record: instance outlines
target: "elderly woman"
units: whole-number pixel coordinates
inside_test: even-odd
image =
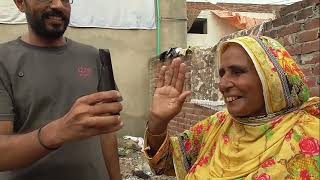
[[[319,179],[319,166],[320,162],[319,151],[319,117],[320,113],[319,106],[319,97],[309,98],[309,90],[304,81],[304,75],[287,51],[276,41],[267,37],[240,37],[221,44],[218,50],[218,61],[220,80],[219,89],[223,96],[226,104],[227,110],[215,114],[200,122],[176,137],[168,137],[166,129],[168,124],[173,117],[179,113],[186,98],[191,92],[183,90],[186,67],[179,59],[175,59],[169,67],[162,67],[154,96],[149,120],[145,136],[146,142],[145,153],[151,166],[157,174],[175,175],[180,179],[194,180],[199,179],[259,179],[263,180],[274,179]]]

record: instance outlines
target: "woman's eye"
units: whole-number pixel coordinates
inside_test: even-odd
[[[235,74],[240,74],[244,72],[241,71],[234,71]]]
[[[219,71],[219,76],[220,78],[223,77],[223,76],[225,73],[226,72],[222,69],[220,70]]]
[[[233,71],[232,69],[232,73],[237,75],[241,75],[241,74],[245,73],[245,71],[241,69],[234,69]]]

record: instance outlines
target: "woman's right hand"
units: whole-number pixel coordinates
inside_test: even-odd
[[[152,134],[159,134],[163,133],[166,129],[169,122],[181,111],[183,104],[188,96],[191,95],[191,91],[184,91],[184,86],[186,71],[186,65],[182,62],[180,58],[175,58],[169,66],[163,66],[160,71],[155,92],[153,98],[152,106],[151,107],[150,118],[148,126],[149,130]]]

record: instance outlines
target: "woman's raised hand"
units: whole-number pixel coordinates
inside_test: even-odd
[[[183,104],[188,96],[191,95],[191,91],[184,91],[184,86],[186,71],[186,65],[182,62],[180,58],[175,58],[169,66],[163,66],[160,71],[157,83],[155,92],[153,98],[149,123],[149,131],[156,134],[161,133],[165,131],[169,122],[181,111]]]

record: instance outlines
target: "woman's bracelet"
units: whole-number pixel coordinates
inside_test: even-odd
[[[147,135],[149,135],[153,137],[160,137],[168,135],[167,134],[167,128],[163,133],[159,134],[152,134],[149,130],[149,128],[148,123],[150,122],[147,122],[146,127],[146,131]]]

